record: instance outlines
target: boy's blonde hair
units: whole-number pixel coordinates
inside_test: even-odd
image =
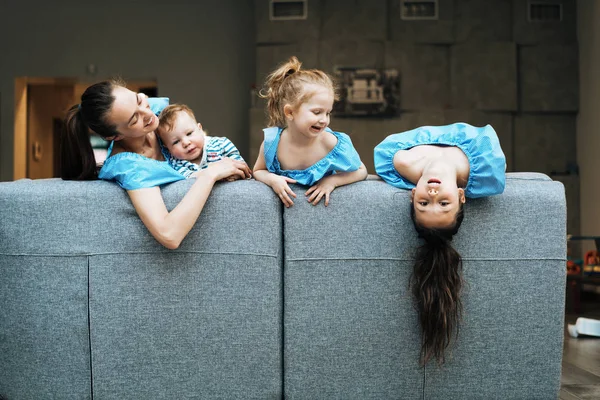
[[[259,97],[267,99],[267,110],[269,117],[269,126],[287,127],[287,124],[283,108],[286,104],[290,104],[294,109],[315,93],[307,90],[306,86],[310,84],[319,85],[331,90],[334,95],[334,100],[338,99],[335,86],[331,77],[323,71],[315,69],[301,70],[302,63],[293,55],[287,62],[281,65],[267,77],[265,84],[265,88],[259,93]]]
[[[167,106],[163,109],[160,114],[159,119],[159,128],[163,129],[167,132],[170,132],[173,128],[174,123],[178,112],[185,112],[197,123],[196,117],[191,109],[187,105],[183,104],[176,104],[178,103]]]

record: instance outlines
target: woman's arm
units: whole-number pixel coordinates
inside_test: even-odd
[[[253,175],[256,180],[264,183],[271,187],[272,189],[278,196],[286,207],[289,207],[293,205],[293,201],[290,197],[296,197],[296,195],[289,186],[288,183],[295,183],[296,181],[290,178],[272,173],[267,170],[266,163],[264,157],[264,141],[259,150],[259,154],[253,170]]]
[[[195,224],[210,194],[215,182],[221,179],[236,175],[242,178],[246,177],[244,169],[245,163],[227,158],[211,164],[208,168],[197,173],[195,182],[180,202],[171,212],[167,210],[159,187],[129,190],[128,194],[139,217],[155,239],[164,246],[170,249],[176,249]]]
[[[362,162],[358,170],[350,172],[337,172],[334,174],[323,178],[305,192],[305,196],[310,196],[307,200],[314,205],[318,204],[322,197],[325,196],[325,206],[328,206],[330,193],[337,187],[363,180],[367,177],[368,174],[366,168]]]

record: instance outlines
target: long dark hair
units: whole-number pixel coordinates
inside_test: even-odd
[[[114,102],[113,89],[118,86],[125,86],[122,81],[115,79],[113,80],[100,82],[88,87],[82,95],[80,103],[71,107],[68,111],[64,120],[64,129],[61,136],[60,156],[61,178],[65,180],[88,180],[97,179],[97,166],[90,140],[90,130],[103,138],[114,136],[118,134],[116,126],[107,123],[106,117]]]
[[[427,228],[421,225],[416,221],[414,207],[411,203],[411,218],[419,236],[425,241],[417,250],[413,271],[410,281],[412,291],[419,317],[422,339],[420,359],[424,366],[433,356],[441,366],[445,361],[445,351],[449,346],[454,335],[458,336],[460,321],[462,317],[462,310],[461,293],[463,285],[462,268],[462,259],[460,255],[451,245],[452,236],[457,233],[464,216],[464,210],[461,202],[454,224],[447,228]]]

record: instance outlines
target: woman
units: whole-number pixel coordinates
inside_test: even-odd
[[[460,296],[462,287],[462,261],[460,255],[450,244],[453,235],[457,233],[464,216],[463,206],[467,197],[474,198],[495,195],[504,192],[506,161],[495,131],[490,125],[480,128],[464,123],[456,123],[445,126],[427,126],[389,136],[374,149],[374,161],[377,174],[388,183],[397,187],[412,190],[410,211],[414,226],[424,243],[417,251],[411,282],[412,289],[419,315],[422,337],[421,360],[424,365],[434,356],[440,365],[445,362],[444,351],[449,345],[453,334],[458,334],[462,305]]]
[[[226,158],[213,164],[208,168],[196,173],[196,180],[179,204],[170,213],[166,207],[158,186],[185,178],[168,164],[168,153],[155,133],[159,121],[149,104],[147,96],[127,89],[122,82],[104,81],[88,87],[81,97],[81,103],[70,108],[65,119],[65,128],[61,142],[61,177],[66,180],[89,180],[98,178],[115,181],[126,190],[138,215],[155,239],[169,249],[176,249],[196,222],[215,183],[221,179],[250,178],[250,168],[243,162]],[[107,158],[98,173],[89,135],[90,130],[106,140],[112,141]]]

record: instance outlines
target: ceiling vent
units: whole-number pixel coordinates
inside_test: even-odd
[[[562,2],[550,2],[534,1],[530,1],[528,5],[528,20],[531,22],[562,22]]]
[[[269,10],[270,20],[274,21],[287,20],[302,20],[307,19],[307,0],[271,0],[270,3]]]
[[[401,0],[401,19],[406,20],[435,20],[439,19],[438,6],[438,0]]]

